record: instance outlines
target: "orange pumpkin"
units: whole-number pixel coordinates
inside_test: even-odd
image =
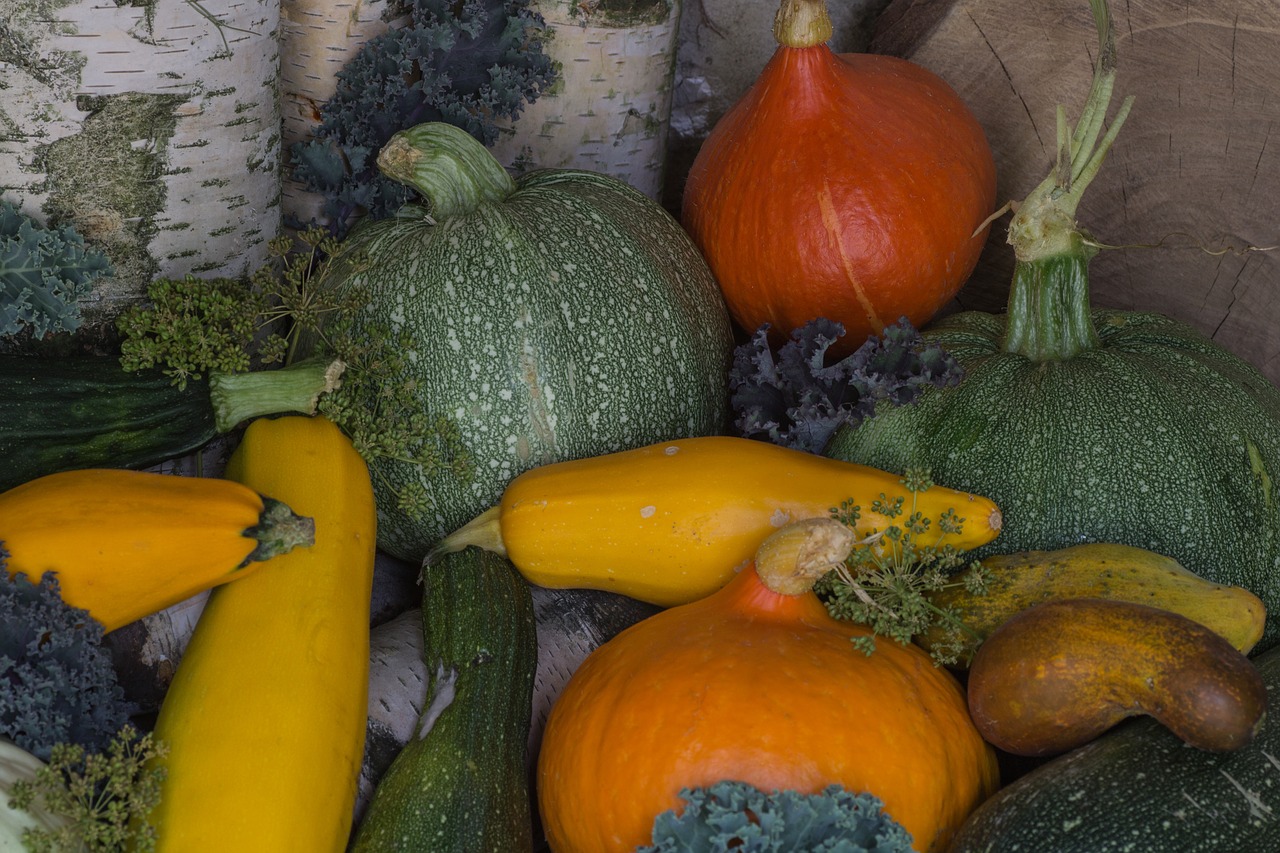
[[[849,553],[854,534],[831,519],[810,519],[785,526],[763,543],[753,563],[712,596],[662,612],[628,629],[592,653],[572,677],[549,715],[538,762],[538,799],[547,837],[555,853],[607,853],[632,850],[650,841],[655,816],[680,805],[679,790],[731,779],[765,789],[817,793],[832,783],[880,797],[890,815],[906,827],[920,850],[941,850],[966,816],[999,785],[995,755],[973,727],[959,683],[917,647],[880,639],[869,657],[850,644],[867,629],[833,619],[811,589],[814,580]]]
[[[833,29],[823,0],[783,0],[773,28],[779,47],[750,89],[716,125],[701,147],[690,172],[683,197],[682,222],[709,262],[736,322],[750,332],[767,322],[780,337],[820,315],[844,324],[847,333],[831,350],[847,353],[903,316],[921,326],[953,297],[972,272],[985,241],[987,219],[995,203],[995,166],[983,129],[957,94],[935,74],[906,60],[880,55],[836,54],[825,44]]]

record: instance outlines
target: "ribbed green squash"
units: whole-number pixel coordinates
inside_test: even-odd
[[[1023,202],[1009,227],[1018,260],[1006,315],[971,312],[949,317],[926,330],[925,339],[953,354],[967,373],[958,386],[928,390],[912,405],[879,412],[858,427],[837,433],[826,450],[827,455],[891,470],[928,465],[936,482],[988,496],[1002,508],[1002,535],[982,553],[1054,549],[1091,541],[1122,543],[1168,555],[1208,580],[1248,588],[1273,612],[1280,613],[1280,515],[1274,481],[1280,473],[1280,392],[1255,369],[1184,324],[1155,314],[1090,310],[1087,264],[1092,252],[1073,223],[1076,205],[1124,117],[1120,113],[1094,152],[1115,71],[1102,66],[1074,137],[1061,141],[1071,175],[1055,173]],[[1257,652],[1280,639],[1280,620],[1271,618]],[[1114,65],[1114,44],[1098,53]]]
[[[334,271],[339,280],[366,288],[371,297],[366,319],[412,335],[417,349],[411,370],[432,413],[453,418],[475,465],[469,482],[446,472],[430,474],[400,462],[375,461],[381,547],[395,556],[416,561],[440,538],[496,502],[509,479],[536,465],[605,453],[678,437],[720,433],[727,427],[727,376],[733,345],[727,311],[707,265],[678,224],[656,203],[615,178],[580,170],[540,170],[513,180],[480,144],[452,125],[431,122],[396,135],[378,155],[382,172],[419,190],[430,206],[408,205],[394,218],[362,223],[346,240]],[[414,519],[396,506],[403,484],[417,480],[425,486],[433,506],[427,518]]]
[[[971,814],[952,842],[949,853],[1257,853],[1280,850],[1280,822],[1276,784],[1277,758],[1280,754],[1280,725],[1269,719],[1250,744],[1234,752],[1216,753],[1191,748],[1153,718],[1138,718],[1125,723],[1088,744],[1044,764],[1002,789]],[[1253,659],[1267,685],[1271,706],[1280,700],[1280,648]]]

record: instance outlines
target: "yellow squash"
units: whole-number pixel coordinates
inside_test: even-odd
[[[85,469],[47,475],[0,493],[0,543],[8,552],[8,574],[24,573],[35,582],[46,572],[56,572],[63,600],[86,611],[110,631],[218,585],[249,575],[256,564],[313,541],[313,520],[295,515],[288,506],[244,485],[223,480],[110,469]]]
[[[880,498],[905,500],[900,525],[913,509],[931,521],[929,532],[916,538],[921,546],[939,541],[938,518],[951,509],[964,520],[961,531],[941,539],[962,552],[992,541],[1002,526],[1000,512],[989,499],[937,486],[912,494],[895,474],[753,440],[729,437],[704,437],[670,441],[628,451],[538,467],[515,478],[504,492],[500,503],[442,541],[428,558],[473,545],[506,555],[529,581],[548,588],[599,588],[667,607],[700,599],[724,585],[751,557],[767,536],[790,521],[829,515],[849,498],[861,508],[856,531],[861,538],[886,529],[893,521],[872,508]]]
[[[368,625],[376,530],[372,491],[366,465],[336,426],[321,418],[290,417],[252,422],[229,464],[226,476],[262,491],[278,495],[316,519],[316,545],[281,557],[273,569],[213,591],[162,706],[155,731],[170,747],[161,801],[151,818],[158,830],[158,853],[342,851],[347,844],[364,742],[367,709]]]
[[[959,581],[929,596],[935,606],[950,609],[975,634],[960,657],[968,657],[984,639],[1016,614],[1046,601],[1079,598],[1104,599],[1145,605],[1180,614],[1215,631],[1241,652],[1248,653],[1262,637],[1267,614],[1261,599],[1246,589],[1218,584],[1194,574],[1172,558],[1144,549],[1115,543],[1088,543],[1050,551],[1029,551],[983,558],[982,565],[987,581],[985,594],[970,593]],[[915,639],[926,650],[944,639],[940,628]]]

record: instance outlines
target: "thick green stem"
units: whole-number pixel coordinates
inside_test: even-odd
[[[480,142],[458,127],[443,122],[430,122],[399,132],[381,149],[377,159],[378,168],[388,177],[412,187],[429,201],[432,217],[442,219],[469,214],[483,204],[501,202],[516,190],[515,183],[502,166]]]
[[[280,369],[234,374],[211,374],[209,381],[209,393],[215,416],[215,428],[221,433],[227,433],[245,420],[271,414],[297,412],[309,415],[315,414],[320,395],[337,389],[345,365],[340,361],[311,360]]]
[[[1112,96],[1116,71],[1114,36],[1106,0],[1090,0],[1099,37],[1099,55],[1088,99],[1074,131],[1069,125],[1060,106],[1058,113],[1058,155],[1054,170],[1017,208],[1008,230],[1008,242],[1013,246],[1017,260],[1008,306],[1008,316],[1003,349],[1038,361],[1070,358],[1099,344],[1090,314],[1087,264],[1095,250],[1087,246],[1074,220],[1081,198],[1096,175],[1132,105],[1132,98],[1126,98],[1104,134],[1103,125]]]
[[[1062,253],[1016,263],[1010,296],[1003,347],[1005,351],[1020,354],[1034,361],[1064,360],[1098,346],[1099,339],[1091,318],[1087,269],[1089,256],[1078,233],[1073,233],[1072,247]]]

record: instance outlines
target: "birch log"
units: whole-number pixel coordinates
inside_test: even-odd
[[[535,168],[577,168],[600,172],[619,178],[654,199],[660,198],[667,150],[676,49],[683,0],[533,0],[529,7],[543,16],[552,35],[545,49],[557,64],[558,81],[525,109],[517,121],[503,125],[503,133],[491,150],[496,158],[517,173]]]
[[[0,193],[31,216],[56,225],[70,224],[111,259],[117,275],[101,281],[84,309],[86,333],[101,328],[124,307],[138,299],[155,277],[240,276],[267,261],[267,243],[279,231],[279,109],[275,93],[278,68],[277,32],[279,0],[225,0],[203,4],[195,0],[0,0]]]
[[[282,210],[286,222],[322,221],[321,208],[324,196],[307,190],[300,182],[293,180],[289,152],[294,144],[311,140],[321,120],[320,107],[334,95],[338,83],[337,74],[366,42],[387,30],[400,5],[390,0],[281,0],[280,92],[284,169],[282,181]]]

